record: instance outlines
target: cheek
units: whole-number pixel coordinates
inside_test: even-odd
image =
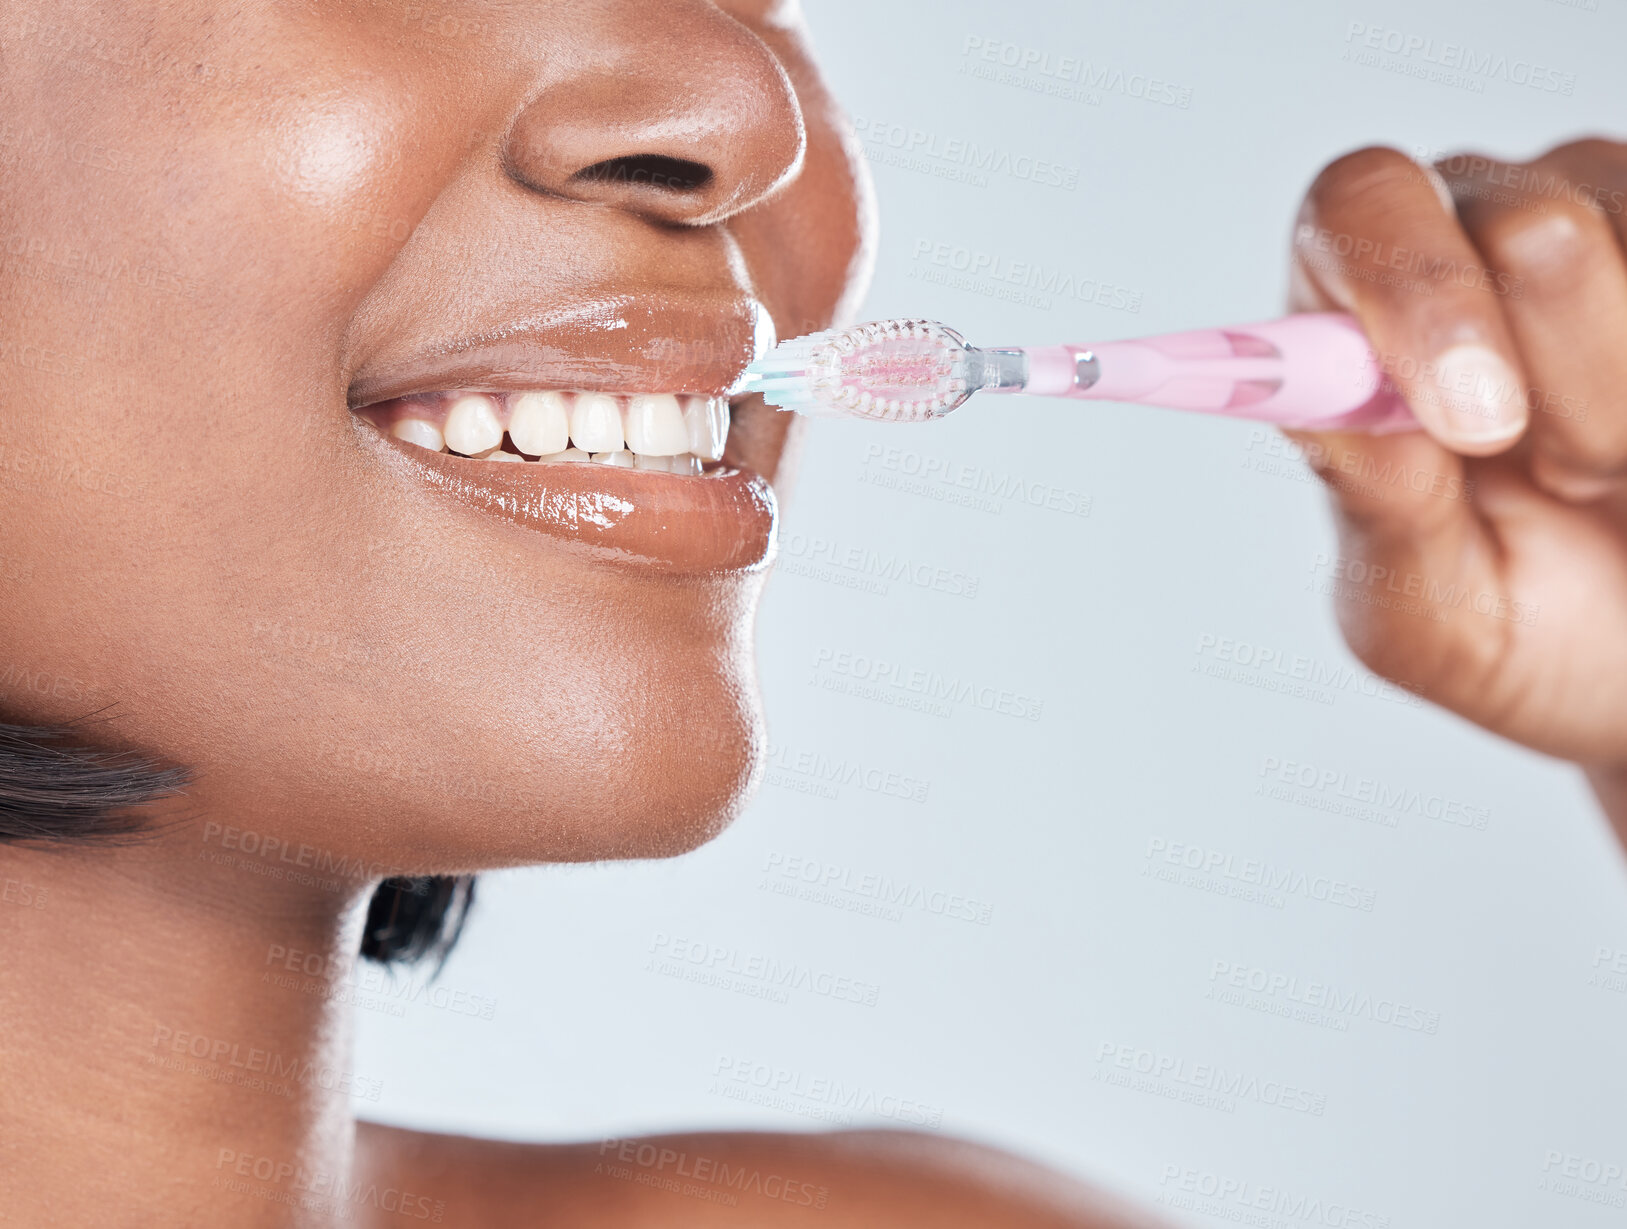
[[[251,53],[251,40],[213,59],[248,66],[230,88],[179,87],[168,98],[86,79],[38,94],[30,124],[45,127],[53,104],[115,153],[104,166],[59,159],[38,179],[0,177],[0,216],[53,254],[0,272],[0,324],[18,320],[33,364],[0,367],[1,523],[27,540],[0,560],[0,576],[28,574],[26,601],[0,602],[0,634],[27,667],[84,682],[40,720],[81,716],[87,699],[122,704],[130,739],[200,770],[196,799],[314,843],[369,840],[382,860],[422,852],[424,870],[498,860],[657,855],[697,844],[734,813],[756,769],[761,731],[750,659],[749,620],[760,576],[685,587],[563,565],[522,628],[493,622],[490,593],[447,595],[361,565],[365,545],[437,530],[344,449],[352,424],[344,403],[346,328],[461,163],[474,134],[498,121],[477,97],[367,48],[280,45],[276,58]],[[851,243],[851,211],[816,212],[803,266],[791,262],[788,294],[807,292],[810,313],[839,297],[819,260]],[[801,245],[795,209],[761,232],[770,243]],[[538,571],[534,554],[492,546],[493,566]],[[451,572],[479,562],[441,550]],[[788,267],[770,252],[760,267]]]
[[[397,128],[386,108],[349,99],[337,101],[315,110],[288,113],[269,128],[263,148],[268,184],[319,214],[359,207],[380,195],[380,188],[400,160]]]

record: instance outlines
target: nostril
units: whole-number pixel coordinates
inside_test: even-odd
[[[702,163],[659,155],[645,154],[610,158],[579,170],[570,177],[573,181],[598,185],[625,186],[645,186],[681,193],[701,191],[713,180],[713,169]]]

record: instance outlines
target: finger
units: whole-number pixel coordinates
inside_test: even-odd
[[[1377,673],[1446,706],[1461,710],[1472,708],[1476,690],[1492,673],[1502,628],[1495,621],[1465,619],[1453,605],[1459,594],[1500,592],[1497,540],[1470,502],[1477,488],[1467,477],[1452,483],[1430,468],[1443,455],[1454,468],[1465,463],[1422,432],[1412,432],[1379,439],[1359,434],[1319,433],[1307,453],[1333,494],[1339,551],[1323,570],[1343,637],[1356,656]],[[1477,465],[1507,464],[1500,460],[1473,463]]]
[[[1467,503],[1473,491],[1466,477],[1463,459],[1429,434],[1415,432],[1381,435],[1330,432],[1287,431],[1303,448],[1305,461],[1327,486],[1344,530],[1359,531],[1364,541],[1376,542],[1389,538],[1427,537],[1451,528],[1443,522],[1472,516]],[[1296,263],[1289,304],[1296,311],[1334,311],[1341,306]]]
[[[1334,304],[1356,316],[1388,373],[1431,436],[1460,454],[1487,455],[1507,449],[1522,433],[1527,423],[1524,375],[1514,340],[1503,317],[1500,295],[1507,291],[1460,226],[1444,184],[1435,172],[1390,149],[1370,148],[1349,154],[1326,167],[1311,186],[1295,228],[1295,257],[1304,277]]]
[[[1530,382],[1532,477],[1549,492],[1572,501],[1593,500],[1619,489],[1627,479],[1627,350],[1627,259],[1623,252],[1623,230],[1627,228],[1620,204],[1627,201],[1627,148],[1610,142],[1589,141],[1558,148],[1527,166],[1501,163],[1475,155],[1457,156],[1437,165],[1453,188],[1466,230],[1488,261],[1517,278],[1521,292],[1505,301],[1505,313],[1524,360]]]
[[[1463,653],[1444,619],[1416,614],[1441,587],[1413,583],[1414,578],[1457,577],[1467,569],[1478,572],[1487,565],[1486,532],[1471,503],[1475,491],[1463,458],[1423,431],[1374,436],[1362,433],[1287,431],[1330,492],[1340,542],[1333,570],[1333,598],[1342,633],[1355,654],[1376,672],[1444,703],[1452,699],[1439,693],[1439,664]],[[1330,310],[1338,307],[1316,283],[1297,273],[1289,300],[1295,311]],[[1401,578],[1402,590],[1416,589],[1420,603],[1389,601],[1390,578]]]

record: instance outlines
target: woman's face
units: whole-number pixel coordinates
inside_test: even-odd
[[[751,659],[751,616],[771,550],[786,422],[760,406],[736,406],[725,456],[741,472],[674,473],[670,453],[709,451],[707,415],[772,328],[788,337],[842,316],[859,290],[868,249],[863,181],[787,5],[762,0],[316,1],[255,5],[199,0],[133,6],[50,1],[0,9],[0,666],[6,718],[48,725],[114,706],[89,732],[194,768],[191,804],[214,819],[411,871],[453,871],[513,862],[662,854],[693,846],[726,823],[749,789],[761,736]],[[501,461],[477,455],[519,418],[500,450],[563,441],[605,453],[617,429],[641,452],[607,460]]]

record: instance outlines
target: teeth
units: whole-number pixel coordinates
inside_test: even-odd
[[[690,475],[704,473],[707,463],[722,459],[730,419],[727,399],[693,394],[648,393],[618,396],[606,393],[538,390],[504,394],[480,392],[423,393],[362,410],[363,416],[398,439],[435,452],[448,451],[473,459],[514,464],[535,456],[539,462],[587,462],[618,467]]]
[[[448,411],[443,433],[446,444],[451,450],[470,456],[497,447],[501,443],[503,428],[497,416],[495,403],[491,397],[480,394],[470,394],[457,397]]]
[[[440,429],[430,422],[420,419],[404,418],[394,422],[389,433],[396,438],[434,452],[441,452],[444,447],[444,438]]]
[[[568,394],[550,391],[524,393],[511,399],[508,432],[515,447],[527,455],[551,454],[565,450],[570,444],[570,399]]]
[[[728,407],[725,399],[693,396],[684,399],[683,417],[687,435],[688,451],[698,457],[711,460],[721,459],[728,425]]]
[[[637,454],[655,457],[668,457],[685,452],[689,445],[689,433],[676,397],[671,394],[640,394],[629,398],[626,416],[626,445]]]
[[[621,451],[624,443],[620,411],[616,397],[600,393],[587,393],[576,396],[569,418],[571,444],[590,453]]]

